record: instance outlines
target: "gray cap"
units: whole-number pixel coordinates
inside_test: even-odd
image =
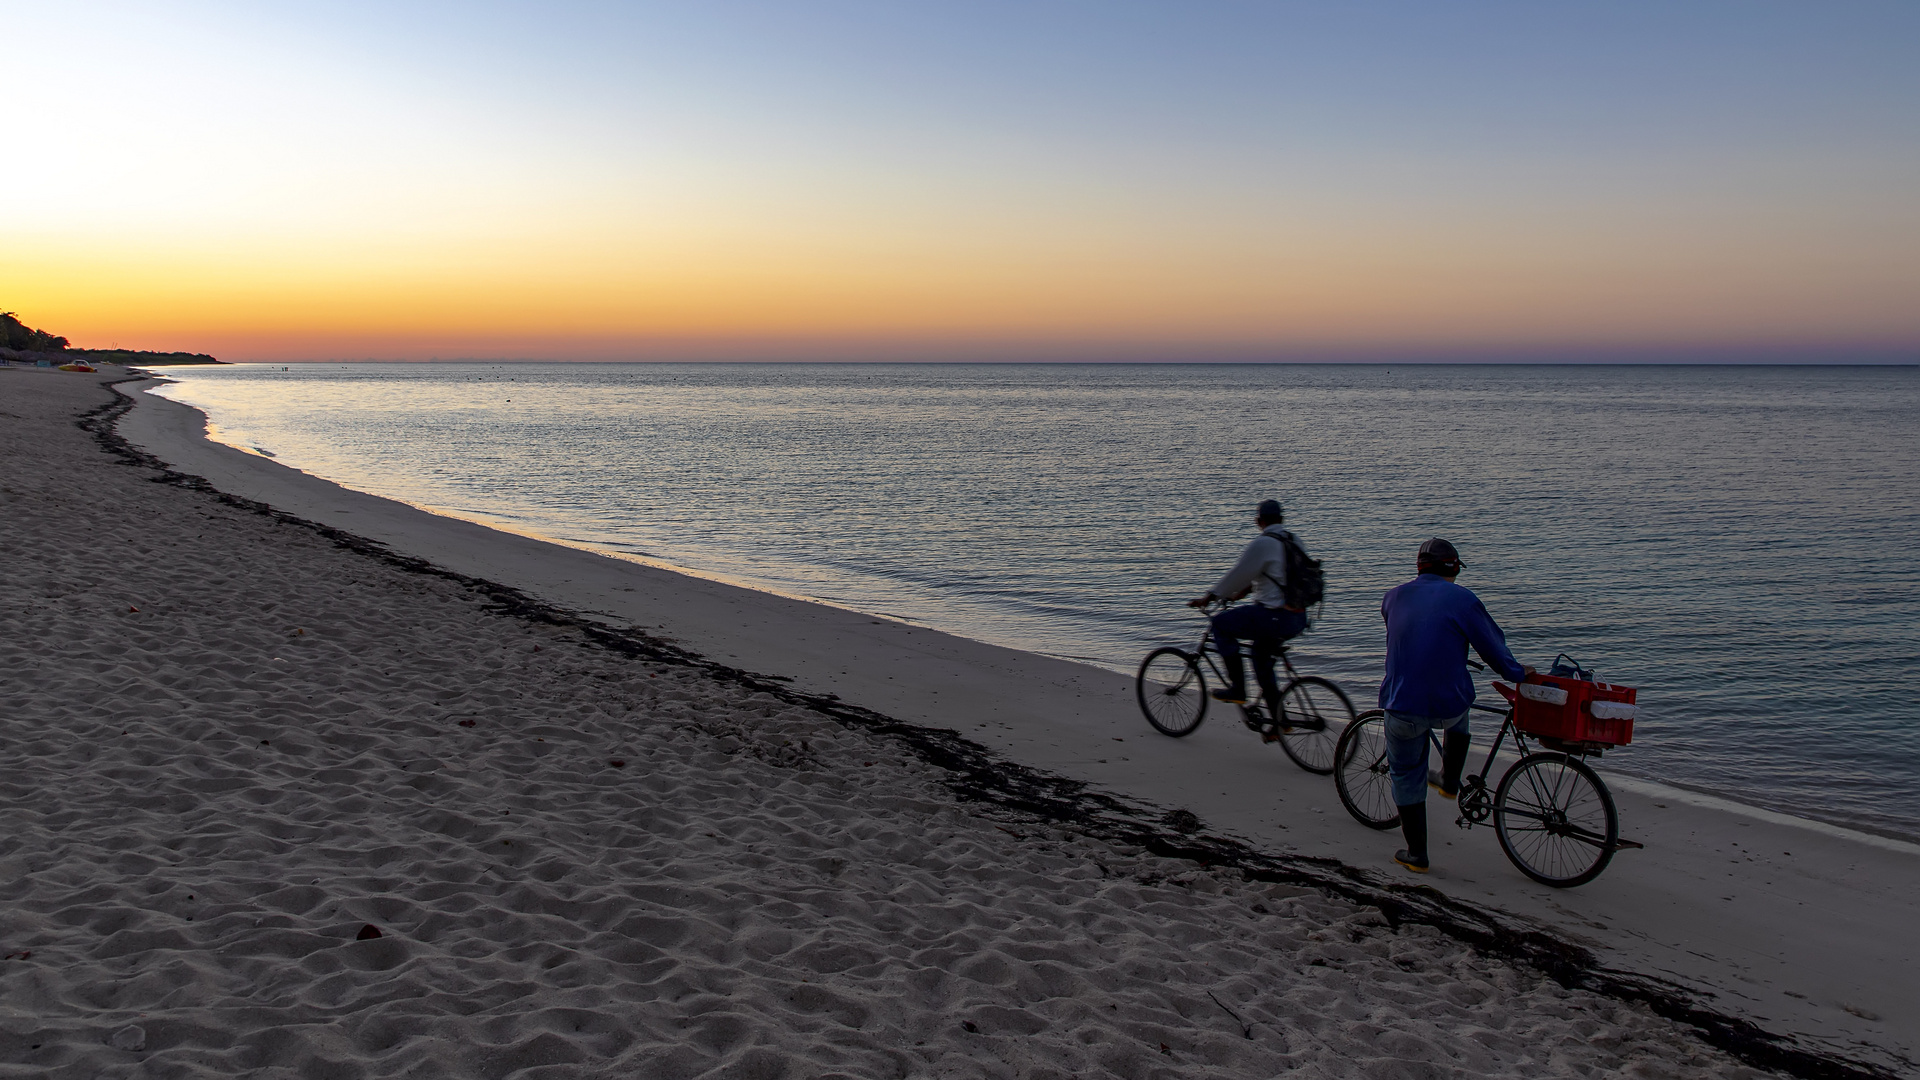
[[[1278,521],[1282,520],[1283,516],[1281,504],[1276,499],[1266,499],[1257,506],[1257,514],[1260,518]]]
[[[1418,561],[1424,563],[1451,564],[1455,566],[1463,565],[1455,548],[1449,541],[1436,537],[1422,543],[1418,553]]]

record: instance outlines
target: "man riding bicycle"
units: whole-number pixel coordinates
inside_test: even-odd
[[[1212,616],[1211,625],[1230,685],[1213,691],[1213,697],[1228,704],[1245,704],[1247,698],[1244,669],[1239,644],[1243,640],[1251,642],[1256,678],[1271,708],[1281,700],[1273,666],[1281,644],[1308,629],[1306,610],[1288,606],[1286,590],[1289,532],[1282,527],[1283,509],[1277,500],[1267,499],[1258,505],[1255,522],[1261,533],[1248,543],[1235,565],[1202,596],[1187,602],[1190,607],[1201,608],[1221,599],[1237,600],[1253,592],[1256,602],[1228,609]]]

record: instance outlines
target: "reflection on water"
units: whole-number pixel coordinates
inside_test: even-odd
[[[1439,533],[1461,547],[1467,572],[1524,659],[1541,664],[1562,649],[1643,692],[1636,742],[1605,765],[1731,794],[1769,807],[1920,834],[1920,760],[1910,682],[1920,656],[1915,560],[1920,440],[1920,374],[1914,369],[1547,367],[816,365],[545,365],[327,365],[176,370],[171,396],[209,410],[223,439],[363,490],[868,611],[892,613],[967,636],[1128,669],[1149,646],[1193,633],[1179,602],[1210,583],[1251,533],[1253,504],[1274,495],[1329,575],[1329,604],[1302,647],[1306,667],[1341,679],[1367,703],[1380,665],[1379,594],[1408,575],[1418,542]]]

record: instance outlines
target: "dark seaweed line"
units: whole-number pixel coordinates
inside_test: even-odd
[[[1602,966],[1589,950],[1539,929],[1526,928],[1426,886],[1379,883],[1361,870],[1334,859],[1265,853],[1238,839],[1183,831],[1170,820],[1178,815],[1091,788],[1085,783],[997,758],[991,750],[953,731],[909,724],[831,696],[803,694],[783,679],[732,667],[634,630],[615,629],[538,600],[512,587],[448,570],[369,539],[221,491],[204,478],[179,472],[120,437],[116,421],[135,405],[132,399],[109,388],[140,377],[102,382],[115,399],[80,416],[75,423],[122,463],[154,471],[152,481],[202,492],[227,505],[312,531],[344,548],[404,570],[450,580],[487,597],[489,608],[514,619],[578,630],[595,645],[636,659],[696,669],[721,682],[768,694],[893,742],[940,771],[945,786],[962,800],[990,804],[1047,823],[1067,825],[1109,842],[1136,846],[1156,855],[1240,871],[1248,881],[1316,888],[1354,903],[1377,907],[1391,924],[1431,925],[1484,954],[1532,967],[1563,985],[1646,1006],[1658,1015],[1696,1029],[1704,1041],[1751,1066],[1810,1080],[1897,1080],[1898,1074],[1873,1064],[1801,1047],[1792,1039],[1699,1004],[1691,991],[1674,982]]]

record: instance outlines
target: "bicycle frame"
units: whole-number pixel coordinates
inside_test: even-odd
[[[1522,757],[1532,752],[1526,742],[1524,734],[1513,725],[1511,707],[1503,709],[1474,702],[1469,704],[1469,710],[1502,716],[1502,723],[1478,773],[1463,775],[1455,801],[1461,813],[1455,824],[1460,828],[1469,829],[1484,822],[1491,812],[1491,804],[1486,793],[1492,789],[1489,783],[1501,747],[1510,733]],[[1430,730],[1427,735],[1436,755],[1444,760],[1443,744],[1438,735]]]
[[[1519,752],[1523,757],[1542,748],[1529,746],[1526,734],[1513,723],[1514,709],[1510,706],[1503,708],[1484,705],[1474,702],[1469,705],[1470,710],[1501,716],[1503,722],[1487,755],[1482,770],[1472,777],[1484,785],[1488,776],[1492,773],[1496,758],[1503,742],[1510,734]],[[1589,756],[1598,756],[1598,750],[1585,750],[1562,747],[1557,751],[1583,759]],[[1429,740],[1437,750],[1441,748],[1439,737],[1430,731]]]
[[[1603,746],[1529,734],[1518,727],[1515,709],[1476,704],[1470,710],[1502,717],[1479,771],[1459,777],[1459,788],[1453,795],[1459,829],[1492,824],[1510,861],[1531,879],[1552,887],[1572,887],[1587,883],[1604,870],[1614,853],[1643,845],[1618,837],[1616,808],[1604,781],[1583,759],[1597,755]],[[1399,820],[1398,808],[1391,803],[1388,718],[1382,710],[1364,718],[1342,735],[1335,757],[1335,783],[1344,806],[1357,820],[1374,829],[1392,828]],[[1520,758],[1496,775],[1497,760],[1510,735]],[[1428,743],[1445,764],[1445,744],[1439,731],[1427,730]],[[1421,778],[1431,783],[1431,772]]]
[[[1194,655],[1204,661],[1213,677],[1221,685],[1226,685],[1228,680],[1215,659],[1219,654],[1211,623],[1211,615],[1228,609],[1226,604],[1216,611],[1203,614],[1208,621],[1199,642],[1193,651]],[[1301,678],[1292,663],[1286,646],[1283,642],[1276,648],[1276,661],[1286,672],[1286,680],[1280,680],[1276,674],[1276,682],[1285,683]],[[1267,703],[1270,709],[1277,709],[1277,703]],[[1264,700],[1264,689],[1260,700]]]
[[[1532,752],[1527,745],[1524,735],[1513,723],[1511,708],[1502,709],[1470,702],[1469,710],[1501,715],[1503,722],[1487,755],[1481,771],[1473,777],[1484,786],[1487,778],[1492,772],[1500,747],[1510,733],[1519,751],[1523,756]],[[1430,731],[1428,736],[1438,750],[1441,746],[1438,739]]]
[[[1485,822],[1492,810],[1490,778],[1502,743],[1510,733],[1523,759],[1535,751],[1529,747],[1525,734],[1513,723],[1513,707],[1501,708],[1470,703],[1471,710],[1503,716],[1503,722],[1487,755],[1481,771],[1477,774],[1463,777],[1461,789],[1455,799],[1460,815],[1456,822],[1457,827],[1468,829]],[[1613,850],[1642,847],[1638,842],[1616,838],[1611,846]],[[1440,740],[1430,731],[1429,738],[1436,750],[1441,750]],[[1581,832],[1585,840],[1604,842],[1604,838]],[[1589,755],[1585,752],[1560,751],[1584,759]]]

